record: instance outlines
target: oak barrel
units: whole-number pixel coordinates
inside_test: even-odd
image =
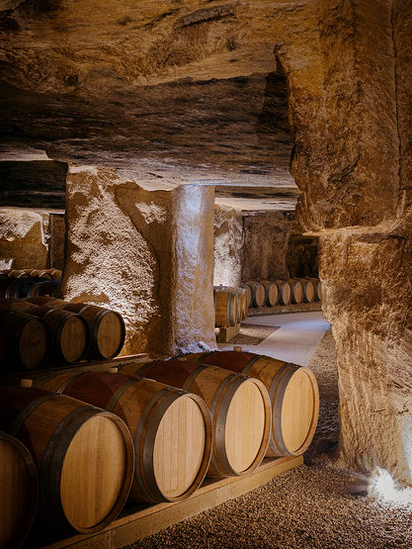
[[[284,305],[288,305],[291,303],[292,299],[292,289],[288,281],[282,280],[276,280],[273,282],[277,285],[279,292],[279,304]]]
[[[300,281],[302,285],[303,289],[303,301],[307,303],[311,303],[315,300],[315,296],[316,292],[314,284],[312,280],[308,279],[301,279]]]
[[[53,268],[43,269],[32,269],[23,269],[17,270],[13,269],[9,269],[1,271],[0,274],[5,275],[11,278],[30,278],[37,277],[46,279],[51,280],[56,280],[60,279],[62,275],[62,271],[58,269]]]
[[[251,280],[245,283],[250,287],[252,294],[252,306],[256,307],[260,307],[264,306],[266,297],[266,293],[265,288],[260,282]]]
[[[242,287],[237,287],[225,286],[222,285],[218,286],[214,286],[214,291],[217,287],[218,289],[227,290],[232,293],[236,293],[238,297],[238,313],[236,322],[240,323],[247,318],[248,314],[248,305],[247,301],[246,290]]]
[[[322,300],[322,283],[320,279],[318,278],[312,278],[310,279],[314,285],[315,289],[315,300],[320,301]]]
[[[212,447],[212,428],[210,414],[204,401],[199,397],[148,379],[138,378],[121,373],[83,372],[57,376],[46,376],[35,381],[36,386],[68,395],[113,412],[122,418],[131,431],[135,447],[135,471],[131,494],[133,500],[153,503],[168,501],[176,501],[186,498],[199,487],[205,476],[210,463]]]
[[[38,306],[26,300],[14,301],[9,307],[13,310],[18,310],[43,319],[50,328],[52,335],[51,358],[58,363],[74,363],[80,361],[86,354],[88,350],[90,342],[90,331],[87,323],[81,315],[61,309],[55,309],[45,306]]]
[[[242,283],[241,286],[242,289],[244,289],[246,297],[246,304],[247,308],[250,308],[252,305],[252,291],[250,287],[247,283]]]
[[[30,276],[29,272],[26,271],[28,270],[22,269],[18,270],[14,269],[9,269],[11,270],[3,271],[8,277],[13,278],[30,278]]]
[[[302,303],[304,297],[304,293],[302,284],[300,280],[298,279],[290,279],[286,282],[288,282],[292,290],[292,303],[298,304]]]
[[[238,294],[232,290],[222,286],[215,286],[214,289],[215,327],[226,327],[235,325],[238,321],[239,312],[238,311]]]
[[[10,277],[1,280],[0,289],[0,297],[11,298],[24,298],[34,296],[42,296],[49,295],[57,297],[61,297],[61,282],[58,280],[46,280],[42,278],[29,278],[25,277],[11,278]]]
[[[319,392],[315,376],[310,369],[262,355],[248,352],[236,351],[215,351],[208,353],[187,354],[183,357],[191,362],[195,361],[199,363],[216,365],[229,370],[259,379],[264,384],[268,391],[271,399],[273,415],[272,422],[272,434],[269,446],[268,455],[277,456],[294,456],[302,454],[308,447],[313,438],[317,423],[319,411]]]
[[[265,288],[265,305],[268,306],[274,306],[278,304],[279,300],[279,289],[275,282],[274,282],[266,280],[261,282],[262,284]]]
[[[50,308],[61,309],[79,314],[88,324],[90,332],[90,346],[87,353],[87,358],[99,360],[104,360],[112,358],[120,353],[124,343],[125,337],[125,325],[122,316],[115,311],[97,306],[89,305],[82,303],[72,303],[50,297],[51,298],[29,298],[28,301],[37,304],[41,304]]]
[[[270,401],[266,389],[260,381],[245,377],[214,366],[199,365],[195,362],[188,362],[177,360],[157,361],[146,363],[130,363],[120,367],[121,371],[134,375],[143,375],[160,382],[175,386],[194,393],[204,399],[212,414],[214,441],[211,463],[207,476],[217,478],[243,475],[255,470],[265,455],[270,435],[271,417]]]
[[[247,318],[248,314],[248,298],[247,293],[245,288],[241,287],[239,289],[238,287],[239,299],[239,308],[241,312],[239,316],[241,317],[241,320],[245,320]]]
[[[0,431],[0,549],[18,549],[26,537],[34,520],[38,498],[38,483],[36,467],[33,458],[25,446],[18,440]]]
[[[134,461],[133,442],[128,428],[118,416],[75,399],[36,388],[0,387],[0,428],[19,439],[32,454],[39,473],[40,494],[39,517],[48,527],[61,533],[70,533],[73,529],[79,532],[88,533],[98,531],[115,519],[123,507],[129,493],[133,477]]]
[[[35,317],[29,314],[19,311],[6,310],[0,309],[0,328],[4,334],[5,340],[4,363],[8,370],[16,370],[20,367],[31,369],[35,369],[41,366],[48,360],[51,341],[51,332],[48,326],[43,319]]]

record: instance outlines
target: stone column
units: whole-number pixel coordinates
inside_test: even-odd
[[[112,168],[70,167],[67,180],[67,252],[63,286],[65,299],[112,308],[122,314],[126,324],[127,334],[122,354],[138,353],[144,351],[159,354],[175,353],[182,347],[198,348],[196,343],[201,341],[201,347],[215,347],[212,291],[213,261],[213,187],[186,187],[152,191],[146,190],[135,182],[119,178]]]
[[[374,0],[334,2],[323,0],[315,4],[319,28],[319,49],[313,53],[307,47],[308,63],[298,63],[293,45],[279,45],[278,52],[288,79],[295,143],[292,172],[302,192],[297,211],[302,228],[321,237],[319,274],[324,285],[323,307],[326,318],[331,324],[337,347],[340,405],[340,435],[338,457],[343,465],[369,471],[376,465],[388,470],[396,479],[412,483],[412,314],[412,263],[411,122],[410,62],[412,21],[410,0]],[[322,73],[322,86],[316,90],[313,84]],[[302,65],[312,76],[303,81]]]
[[[339,379],[339,408],[340,434],[338,458],[344,465],[367,471],[378,465],[386,469],[396,478],[408,482],[412,480],[412,295],[410,279],[412,268],[412,240],[398,233],[371,231],[353,231],[347,230],[321,237],[320,274],[323,284],[323,308],[325,318],[331,323],[336,343]]]

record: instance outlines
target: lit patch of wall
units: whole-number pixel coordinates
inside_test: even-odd
[[[176,208],[175,218],[176,230],[176,287],[174,308],[175,314],[175,342],[174,351],[207,349],[215,347],[213,293],[212,289],[213,279],[213,235],[214,213],[214,188],[205,186],[185,185],[176,190]]]
[[[243,235],[243,226],[241,213],[233,209],[221,206],[215,205],[214,234],[214,274],[213,281],[214,285],[221,285],[238,287],[241,281],[242,261]]]

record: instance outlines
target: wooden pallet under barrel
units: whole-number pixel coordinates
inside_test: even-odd
[[[103,530],[94,534],[85,535],[81,534],[47,545],[43,545],[42,549],[117,549],[156,533],[170,526],[197,514],[217,506],[229,500],[240,496],[267,483],[276,476],[298,466],[303,463],[303,456],[296,457],[266,458],[256,471],[246,476],[240,477],[231,477],[218,480],[206,479],[202,486],[188,499],[174,503],[162,503],[150,506],[142,506],[124,511],[120,517]]]

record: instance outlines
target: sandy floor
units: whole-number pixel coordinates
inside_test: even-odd
[[[366,549],[412,549],[412,506],[394,504],[366,496],[367,481],[348,472],[335,469],[325,452],[332,454],[337,441],[338,431],[337,402],[337,381],[334,342],[330,332],[324,336],[309,364],[318,378],[321,397],[321,408],[318,428],[313,442],[305,457],[305,465],[277,477],[268,484],[245,495],[176,525],[132,545],[133,549],[142,548],[264,548],[297,549],[313,548]]]

